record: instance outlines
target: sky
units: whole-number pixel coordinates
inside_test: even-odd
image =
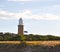
[[[0,32],[4,32],[5,34],[5,32],[16,33],[18,32],[18,28],[19,18],[23,18],[24,26],[24,30],[29,32],[28,33],[28,34],[32,34],[47,35],[51,35],[60,36],[60,0],[0,0]]]

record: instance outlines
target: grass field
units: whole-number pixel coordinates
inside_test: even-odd
[[[50,46],[60,45],[60,41],[26,41],[24,42],[28,45],[39,45]],[[0,41],[0,44],[20,44],[22,42],[20,41]]]

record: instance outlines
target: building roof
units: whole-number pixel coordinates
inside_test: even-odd
[[[23,25],[23,19],[21,17],[19,20],[19,25]]]

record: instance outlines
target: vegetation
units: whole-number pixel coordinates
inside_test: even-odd
[[[27,46],[23,45],[25,46],[17,44],[11,44],[13,45],[9,44],[0,44],[0,52],[60,52],[60,45],[53,46],[49,46],[39,45],[30,45],[32,46],[29,45],[25,45]]]
[[[7,33],[2,33],[1,31],[0,36],[0,52],[59,52],[60,50],[60,37],[56,36],[48,35],[43,36],[41,35],[35,35],[31,34],[27,35],[19,35],[21,34],[17,35],[19,34]],[[57,40],[57,41],[56,42],[56,40]],[[58,49],[57,50],[57,48],[58,48]]]
[[[20,35],[12,33],[7,33],[9,32],[5,33],[0,32],[0,41],[49,41],[47,40],[51,41],[58,40],[60,41],[60,37],[59,36],[47,35],[44,36],[40,35],[35,35],[31,34],[27,35]]]

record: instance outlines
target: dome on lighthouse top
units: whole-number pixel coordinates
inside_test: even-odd
[[[19,20],[19,25],[23,25],[23,19],[21,17]]]

